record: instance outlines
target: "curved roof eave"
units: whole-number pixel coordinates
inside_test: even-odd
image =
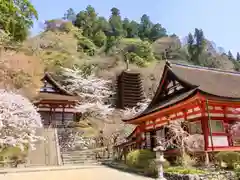
[[[166,105],[168,106],[163,106],[162,108],[156,109],[150,112],[144,114],[145,111],[141,113],[130,119],[123,119],[122,121],[127,123],[128,122],[135,120],[139,118],[141,118],[150,114],[155,113],[158,111],[168,108],[184,101],[192,97],[197,93],[197,89],[196,88],[192,90],[191,90],[187,96],[180,100],[172,104]]]

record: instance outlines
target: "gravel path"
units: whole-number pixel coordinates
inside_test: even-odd
[[[150,178],[147,178],[132,174],[122,172],[117,170],[102,166],[98,167],[89,168],[66,170],[47,171],[29,172],[20,172],[14,173],[0,174],[0,180],[154,180]]]

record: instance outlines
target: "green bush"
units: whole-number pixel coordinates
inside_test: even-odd
[[[135,150],[127,154],[126,162],[128,166],[132,167],[137,168],[143,169],[149,166],[150,162],[155,158],[155,153],[149,150],[141,149],[139,150]]]
[[[95,45],[99,47],[102,47],[104,44],[106,40],[106,36],[104,32],[102,31],[98,31],[94,36],[93,38],[92,38]]]
[[[136,150],[129,153],[128,154],[126,160],[127,165],[133,168],[135,168],[143,170],[145,175],[151,176],[154,177],[156,176],[158,171],[157,168],[157,164],[155,160],[155,153],[149,150],[143,149],[145,150]],[[168,168],[170,165],[168,161],[166,160],[163,166],[165,167],[163,168]]]
[[[155,59],[151,45],[148,41],[143,41],[140,39],[129,39],[123,38],[120,42],[120,49],[124,49],[128,54],[127,53],[127,58],[128,58],[130,63],[134,63],[141,67],[146,66],[147,66],[147,64],[155,60]]]
[[[96,47],[94,43],[89,39],[85,37],[80,33],[82,32],[75,32],[75,34],[74,34],[76,39],[78,40],[78,49],[77,47],[78,51],[82,52],[81,51],[86,53],[87,55],[92,56],[94,55],[96,51]]]
[[[61,31],[69,33],[69,31],[70,33],[73,28],[73,24],[70,22],[65,22],[61,24],[60,29]]]
[[[236,177],[240,179],[240,164],[235,164],[234,169],[234,171],[236,175]]]
[[[216,158],[220,165],[222,162],[226,163],[227,168],[232,169],[233,169],[235,164],[240,162],[240,153],[238,152],[219,152],[216,156]]]
[[[140,57],[135,53],[134,52],[130,52],[129,54],[128,52],[126,56],[130,63],[134,63],[141,67],[145,67],[146,65],[146,61],[144,61],[144,59]]]
[[[168,168],[167,169],[166,167],[165,172],[169,173],[180,174],[204,174],[207,172],[205,171],[193,168],[176,167],[170,167]]]
[[[9,163],[13,166],[17,166],[15,165],[25,163],[28,151],[28,146],[26,146],[25,145],[24,150],[19,149],[21,148],[15,147],[7,147],[1,150],[0,155],[0,166],[3,166],[5,164],[9,164]]]
[[[145,166],[144,173],[146,176],[157,177],[158,173],[157,164],[155,160],[152,160],[149,164],[148,168],[147,166],[146,168]],[[164,168],[168,168],[170,167],[170,163],[166,160],[163,165]]]

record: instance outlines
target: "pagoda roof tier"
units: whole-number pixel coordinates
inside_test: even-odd
[[[201,95],[209,99],[218,101],[235,102],[240,102],[240,73],[234,72],[225,71],[217,69],[188,65],[179,64],[175,63],[171,63],[167,61],[157,90],[151,102],[147,108],[142,112],[136,116],[130,119],[126,119],[122,121],[132,123],[130,122],[139,118],[167,108],[188,100],[193,98],[193,96],[196,97],[195,95]]]

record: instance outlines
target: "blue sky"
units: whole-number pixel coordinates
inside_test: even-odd
[[[234,54],[238,51],[240,51],[240,36],[239,32],[240,28],[239,17],[240,0],[142,0],[144,1],[136,0],[90,0],[86,1],[78,0],[36,0],[32,0],[32,1],[39,13],[39,20],[35,24],[31,34],[37,34],[41,29],[41,24],[44,20],[62,17],[68,8],[72,7],[77,12],[86,8],[87,5],[92,5],[101,16],[109,17],[111,8],[116,7],[120,10],[122,18],[127,17],[139,21],[142,14],[148,14],[153,22],[158,22],[164,26],[169,33],[174,33],[181,37],[186,36],[189,32],[194,30],[194,28],[202,28],[206,36],[209,40],[213,41],[219,46],[223,47],[226,51],[231,50]]]

